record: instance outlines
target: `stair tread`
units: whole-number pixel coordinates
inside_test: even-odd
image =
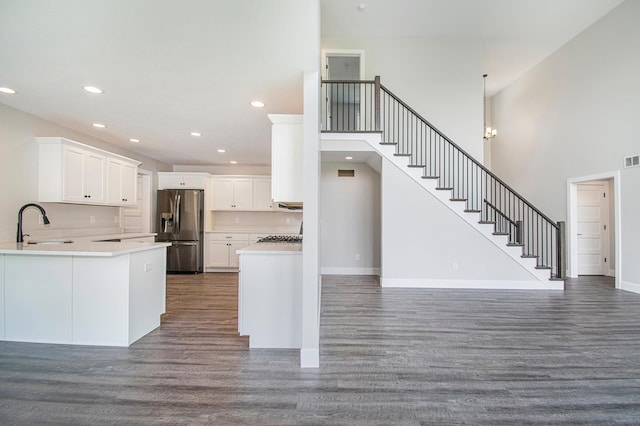
[[[530,258],[534,259],[538,257],[539,256],[533,255],[523,255],[520,257],[525,258]]]
[[[450,201],[465,202],[468,200],[465,198],[450,198]]]
[[[439,187],[434,189],[438,190],[453,190],[453,188],[449,187]]]
[[[540,265],[536,265],[536,267],[534,268],[542,270],[549,269],[549,270],[552,269],[550,266]]]
[[[438,179],[441,177],[437,176],[422,176],[422,179]]]
[[[380,142],[380,145],[397,145],[397,142]]]
[[[411,157],[411,154],[405,154],[395,153],[392,155],[399,157]]]
[[[471,209],[466,209],[463,211],[470,213],[481,213],[481,210]]]
[[[548,280],[553,281],[564,281],[565,279],[554,275]]]
[[[514,247],[524,247],[524,244],[520,243],[508,243],[507,246]]]
[[[491,234],[496,235],[504,235],[508,236],[510,234],[507,232],[494,232]]]
[[[423,168],[426,166],[424,165],[415,165],[412,164],[408,165],[408,167],[413,168]]]

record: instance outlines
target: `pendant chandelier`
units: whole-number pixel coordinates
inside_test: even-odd
[[[497,129],[487,126],[486,111],[486,80],[487,74],[483,74],[483,114],[484,126],[483,124],[484,133],[483,138],[487,140],[493,138],[497,135]]]

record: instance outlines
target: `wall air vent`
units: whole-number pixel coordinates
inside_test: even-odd
[[[625,157],[624,162],[624,166],[625,168],[634,167],[640,166],[640,155],[634,155],[636,156]]]
[[[343,170],[339,169],[338,172],[338,177],[354,177],[355,175],[355,171],[353,170]]]

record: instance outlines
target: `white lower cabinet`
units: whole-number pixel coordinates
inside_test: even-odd
[[[242,233],[207,233],[207,257],[206,268],[233,268],[237,269],[239,265],[239,257],[236,253],[237,250],[249,245],[249,235]]]

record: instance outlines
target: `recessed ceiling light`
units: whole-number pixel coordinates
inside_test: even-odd
[[[129,141],[134,143],[138,143],[141,141],[138,139],[134,138],[130,138]]]
[[[196,137],[200,137],[201,135],[201,133],[197,132],[190,132],[190,135]]]
[[[5,87],[0,87],[0,92],[7,94],[15,94],[16,92],[15,90]]]
[[[346,156],[345,159],[347,160],[351,160],[354,158],[350,156]]]
[[[99,88],[94,86],[84,86],[83,89],[88,92],[95,94],[102,94],[103,92],[104,91]]]
[[[97,128],[106,128],[107,126],[103,124],[99,123],[94,123],[91,125]]]
[[[232,160],[231,162],[230,160],[230,164],[237,164],[237,161]]]
[[[218,149],[217,152],[220,153],[224,153],[227,151],[224,149]]]
[[[262,102],[260,101],[252,101],[251,104],[251,106],[258,108],[262,108],[266,105]]]

